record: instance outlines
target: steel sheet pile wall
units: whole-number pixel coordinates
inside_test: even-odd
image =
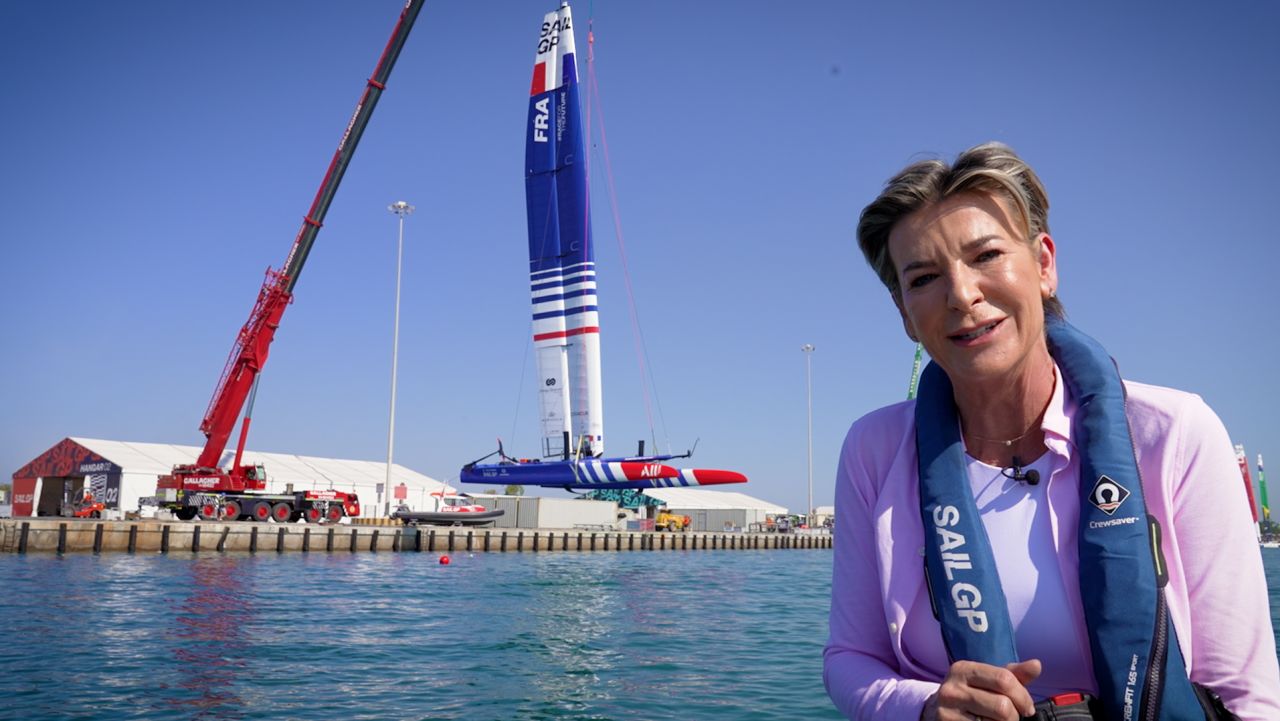
[[[402,527],[231,522],[94,521],[66,519],[0,519],[0,552],[17,553],[129,552],[194,553],[223,552],[452,552],[463,551],[494,552],[692,550],[753,550],[831,548],[832,536],[825,534],[724,533],[666,533],[528,528]]]

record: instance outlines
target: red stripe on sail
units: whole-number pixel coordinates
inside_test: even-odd
[[[534,335],[533,340],[538,341],[559,338],[588,333],[599,333],[599,326],[585,326],[587,327],[575,328],[564,331],[556,331]]]
[[[536,96],[545,92],[546,72],[546,62],[535,64],[531,87],[531,96]]]

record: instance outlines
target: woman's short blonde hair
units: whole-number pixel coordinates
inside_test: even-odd
[[[909,165],[888,181],[882,193],[862,211],[857,229],[858,243],[868,263],[895,297],[900,295],[897,274],[888,248],[891,231],[898,222],[912,213],[961,193],[978,192],[1007,200],[1017,214],[1025,234],[1024,241],[1031,244],[1038,256],[1040,233],[1049,233],[1048,221],[1049,201],[1044,186],[1031,167],[1008,146],[997,142],[990,142],[965,150],[949,165],[938,159],[921,161]],[[1047,316],[1064,317],[1065,311],[1057,296],[1044,300],[1044,309]]]

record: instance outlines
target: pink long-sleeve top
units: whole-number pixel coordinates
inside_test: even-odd
[[[1223,423],[1196,394],[1126,381],[1128,414],[1148,511],[1161,523],[1170,581],[1164,592],[1191,679],[1213,688],[1242,720],[1280,720],[1280,676],[1261,557],[1239,468]],[[949,665],[938,624],[931,612],[924,576],[924,533],[921,519],[914,432],[914,400],[876,410],[853,423],[843,446],[837,474],[835,546],[829,640],[824,653],[824,681],[835,706],[850,720],[909,720],[918,718],[924,703],[945,677]],[[1047,638],[1056,652],[1037,653],[1045,668],[1040,684],[1029,687],[1037,699],[1059,692],[1094,691],[1078,569],[1079,462],[1072,434],[1073,401],[1058,382],[1042,423],[1048,453],[1035,463],[1043,470],[1038,509],[1014,524],[997,518],[1010,504],[981,503],[981,489],[974,487],[1007,595],[1019,650],[1045,651]],[[1039,562],[1040,575],[1003,573],[1009,548],[1026,550],[1028,568],[1039,559],[1056,559],[1057,569]],[[1064,596],[1044,604],[1045,590]],[[969,483],[977,481],[972,463]]]

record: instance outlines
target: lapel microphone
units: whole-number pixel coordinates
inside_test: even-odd
[[[1012,460],[1012,467],[1008,468],[1002,469],[1001,474],[1010,479],[1033,486],[1037,485],[1040,480],[1040,473],[1034,469],[1022,470],[1022,462],[1016,455]]]

